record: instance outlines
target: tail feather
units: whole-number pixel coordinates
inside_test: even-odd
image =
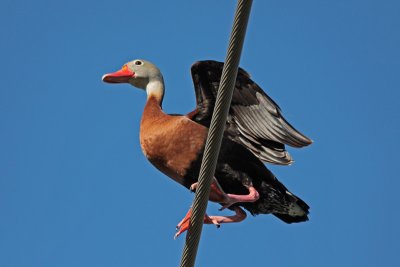
[[[293,203],[290,205],[290,209],[288,213],[285,214],[281,213],[273,213],[273,216],[274,215],[283,221],[289,224],[307,221],[309,220],[308,216],[309,212],[309,207],[304,201],[297,197],[295,197],[297,201]]]
[[[270,176],[267,178],[273,178],[272,182],[267,180],[255,185],[260,194],[260,199],[252,205],[247,203],[242,205],[254,215],[261,214],[272,214],[287,223],[295,223],[308,221],[309,207],[304,201],[289,191],[270,171],[266,169]]]
[[[310,220],[309,219],[307,215],[301,216],[292,216],[287,214],[283,214],[273,213],[273,215],[274,215],[278,218],[284,222],[289,224],[293,223],[297,223],[302,222]]]

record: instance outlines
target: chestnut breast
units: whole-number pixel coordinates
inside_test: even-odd
[[[141,122],[140,133],[140,142],[143,152],[150,162],[161,171],[179,183],[184,184],[183,179],[191,165],[192,162],[196,160],[203,151],[208,129],[201,125],[196,123],[184,116],[173,116],[165,114],[158,105],[149,99],[146,105]]]

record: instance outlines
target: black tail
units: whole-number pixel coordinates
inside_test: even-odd
[[[260,194],[260,199],[253,205],[242,205],[254,215],[261,214],[272,214],[287,223],[296,223],[306,221],[308,221],[309,207],[304,201],[289,191],[264,165],[262,177],[264,181],[257,181],[253,180],[254,185]]]
[[[289,224],[293,223],[297,223],[307,221],[309,220],[308,216],[309,212],[309,207],[304,201],[297,197],[296,196],[297,200],[294,204],[295,205],[302,210],[304,214],[302,215],[296,215],[277,213],[273,213],[273,215],[274,215],[283,221]]]

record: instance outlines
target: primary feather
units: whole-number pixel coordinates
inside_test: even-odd
[[[250,77],[248,73],[242,69],[239,69],[226,126],[226,135],[233,140],[243,145],[247,148],[262,161],[275,164],[286,165],[291,163],[292,159],[290,155],[286,150],[285,145],[296,147],[301,147],[309,145],[312,141],[293,127],[283,116],[279,107]],[[196,111],[191,114],[192,119],[208,127],[210,123],[219,86],[223,66],[222,62],[207,60],[209,61],[199,61],[192,65],[191,71],[195,89],[197,106]]]

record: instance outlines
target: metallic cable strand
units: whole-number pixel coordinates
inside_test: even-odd
[[[244,40],[249,17],[252,3],[252,0],[238,0],[231,34],[225,62],[219,87],[214,110],[204,152],[194,201],[192,209],[190,224],[186,237],[185,246],[182,255],[180,267],[192,267],[194,266],[201,234],[205,214],[209,197],[211,184],[215,171],[227,117],[234,89]]]

